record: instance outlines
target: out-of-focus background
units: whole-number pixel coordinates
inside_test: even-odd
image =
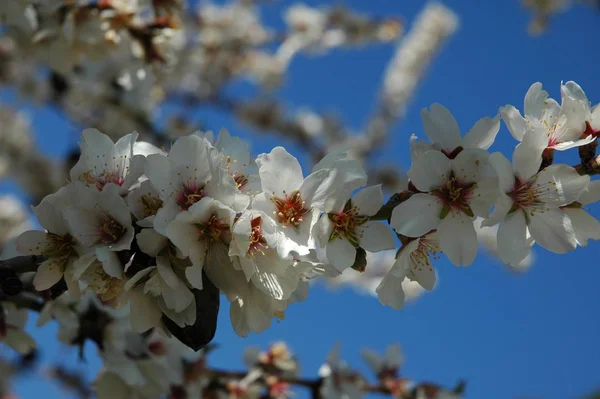
[[[580,398],[599,387],[600,333],[598,244],[592,244],[560,257],[537,248],[535,262],[526,272],[511,271],[482,250],[473,266],[456,269],[444,258],[435,262],[439,280],[435,289],[407,304],[404,310],[395,311],[380,304],[365,281],[333,287],[319,282],[312,287],[308,300],[288,308],[285,320],[275,322],[265,333],[239,338],[230,326],[227,304],[223,303],[215,342],[220,347],[210,355],[215,367],[242,368],[242,349],[252,344],[264,347],[277,340],[285,340],[300,358],[303,376],[314,376],[334,343],[341,343],[343,358],[368,375],[368,371],[360,359],[360,348],[369,347],[382,352],[389,343],[401,343],[406,361],[401,373],[418,380],[431,380],[451,387],[461,378],[468,382],[466,398],[480,399],[533,398],[557,399]],[[437,101],[450,109],[465,132],[479,117],[496,115],[499,105],[512,104],[522,109],[523,98],[531,83],[540,81],[553,97],[559,98],[560,81],[576,80],[594,104],[600,101],[599,54],[596,38],[600,36],[600,16],[597,9],[588,5],[575,5],[552,17],[545,33],[535,37],[527,33],[532,15],[517,0],[447,0],[443,3],[455,12],[461,20],[457,31],[445,43],[422,79],[401,120],[393,125],[386,144],[369,157],[370,164],[406,170],[410,164],[408,141],[411,134],[423,137],[419,111]],[[320,113],[334,112],[350,130],[361,131],[375,109],[384,71],[397,46],[389,43],[349,49],[333,49],[324,55],[299,54],[290,62],[285,81],[269,95],[293,110],[307,107]],[[42,153],[57,160],[69,156],[76,145],[82,126],[67,120],[52,107],[34,105],[8,86],[0,92],[0,106],[21,111],[30,119],[35,141]],[[278,134],[261,134],[218,107],[193,106],[187,111],[189,119],[213,131],[225,127],[250,142],[254,155],[269,151],[273,146],[283,145],[309,168],[311,160],[303,146]],[[63,364],[93,378],[100,365],[90,344],[85,352],[86,362],[79,361],[76,349],[55,343],[56,326],[35,329],[32,317],[30,330],[38,343],[43,364]],[[354,10],[377,16],[399,16],[408,29],[426,3],[421,1],[346,0],[341,3]],[[15,394],[21,398],[61,398],[69,394],[42,378],[23,375],[15,382]],[[265,1],[258,11],[266,27],[283,28],[282,11],[292,3],[285,1]],[[515,143],[504,124],[492,149],[509,155]],[[11,178],[0,181],[0,194],[13,194],[25,200],[28,194]],[[226,92],[233,97],[252,97],[253,87],[244,81],[229,85]],[[558,154],[559,161],[577,164],[576,153]],[[305,1],[310,6],[332,6],[331,1]],[[166,121],[171,110],[167,107],[157,119]]]

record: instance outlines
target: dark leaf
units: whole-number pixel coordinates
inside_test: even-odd
[[[203,348],[212,341],[215,335],[217,326],[217,318],[219,310],[220,300],[220,292],[208,278],[203,272],[203,290],[192,289],[196,302],[196,322],[192,326],[180,327],[163,314],[162,320],[165,325],[172,334],[187,346],[197,351]]]

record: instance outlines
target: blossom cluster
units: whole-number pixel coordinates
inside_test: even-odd
[[[265,351],[255,347],[248,347],[243,354],[245,370],[218,369],[211,365],[209,355],[218,347],[210,346],[196,353],[173,337],[167,337],[156,330],[145,335],[131,331],[127,313],[104,304],[91,292],[76,300],[67,292],[52,302],[48,302],[41,311],[36,325],[43,326],[54,318],[59,324],[58,338],[63,344],[83,346],[86,340],[94,341],[103,364],[92,384],[98,399],[153,398],[167,397],[173,399],[212,397],[214,394],[220,398],[272,399],[289,398],[299,387],[316,391],[321,399],[360,399],[370,392],[378,392],[398,398],[439,399],[459,399],[464,385],[460,384],[452,391],[435,384],[415,381],[399,373],[404,360],[399,345],[391,345],[383,357],[368,349],[362,351],[363,357],[377,379],[375,384],[342,361],[339,345],[333,349],[313,379],[300,377],[299,360],[283,341],[274,343]],[[7,344],[23,354],[29,353],[35,343],[23,330],[27,315],[26,311],[19,312],[9,307],[6,317],[10,325]],[[61,381],[60,375],[54,375],[58,382],[72,387],[88,382]]]
[[[367,176],[361,165],[342,151],[331,152],[306,175],[297,159],[280,146],[252,160],[246,143],[222,129],[215,141],[211,132],[177,138],[168,152],[137,140],[134,132],[115,142],[95,129],[84,130],[79,160],[70,172],[71,182],[33,208],[44,231],[27,231],[17,239],[17,248],[22,254],[44,256],[33,283],[40,292],[60,285],[75,297],[88,290],[117,309],[129,305],[132,328],[140,333],[156,327],[171,330],[196,324],[197,309],[205,303],[198,293],[222,292],[229,301],[232,326],[242,336],[265,330],[273,318],[282,318],[288,305],[306,299],[309,279],[320,275],[335,276],[349,268],[361,271],[366,268],[366,254],[397,248],[393,231],[382,221],[388,219],[401,244],[393,265],[376,289],[381,303],[400,309],[404,303],[403,280],[411,279],[430,291],[437,280],[431,259],[443,254],[456,266],[469,266],[476,258],[479,242],[475,225],[497,226],[497,255],[508,265],[517,266],[527,259],[534,244],[556,253],[565,253],[600,237],[600,223],[582,208],[598,200],[600,186],[581,170],[562,164],[552,164],[554,152],[580,146],[582,155],[595,149],[599,125],[598,107],[592,108],[578,84],[570,81],[561,86],[562,104],[550,99],[539,83],[532,85],[525,98],[525,117],[513,106],[500,107],[500,114],[518,142],[511,162],[500,153],[488,153],[500,128],[500,116],[481,118],[463,138],[451,112],[437,103],[421,112],[428,143],[411,138],[412,164],[406,189],[395,195],[395,207],[386,214],[381,186],[366,186]]]

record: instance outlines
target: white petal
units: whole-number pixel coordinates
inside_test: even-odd
[[[429,112],[425,107],[421,112],[422,121],[426,136],[433,143],[439,143],[443,149],[450,151],[453,150],[462,144],[462,139],[460,134],[460,130],[456,121],[450,112],[450,111],[438,103],[431,105]]]
[[[198,245],[199,239],[199,235],[198,228],[193,225],[177,219],[171,222],[167,227],[166,231],[166,235],[173,243],[178,248],[179,248],[184,256],[188,256],[194,246]]]
[[[531,247],[533,243],[528,234],[525,215],[520,209],[506,216],[505,222],[500,223],[497,233],[497,249],[498,255],[503,262],[510,266],[516,267],[531,253]]]
[[[542,119],[543,115],[543,110],[547,107],[546,100],[548,97],[548,93],[542,89],[542,85],[539,81],[530,86],[526,94],[524,102],[524,112],[528,118],[533,117],[537,119]]]
[[[499,111],[512,136],[518,141],[522,141],[524,135],[527,129],[526,126],[526,120],[522,117],[520,113],[514,106],[510,105],[506,105],[502,107],[501,106]]]
[[[349,241],[341,237],[338,237],[328,243],[326,247],[326,255],[331,265],[341,272],[354,264],[356,256],[356,250]]]
[[[160,234],[153,229],[147,228],[149,229],[142,229],[141,232],[136,235],[136,241],[141,251],[151,256],[156,257],[160,251],[168,245],[168,238]]]
[[[188,281],[193,287],[198,289],[202,289],[203,285],[202,276],[202,272],[203,264],[196,264],[192,266],[185,269],[185,274]]]
[[[301,167],[297,159],[290,154],[282,147],[276,147],[268,154],[262,154],[257,157],[256,162],[259,167],[259,173],[263,190],[268,193],[280,196],[285,192],[290,193],[300,188],[303,180],[303,176]]]
[[[451,168],[454,173],[454,176],[465,182],[478,182],[485,174],[489,165],[488,162],[489,155],[487,151],[480,149],[467,149],[460,152],[451,162]]]
[[[43,231],[31,230],[23,233],[18,237],[16,243],[17,251],[22,254],[27,255],[41,255],[47,247],[48,243],[47,238],[47,234]]]
[[[445,182],[449,175],[451,168],[451,161],[440,151],[432,150],[434,151],[428,151],[416,160],[414,161],[408,173],[409,178],[418,190],[426,192],[439,187]]]
[[[2,341],[19,353],[23,355],[29,354],[32,350],[36,348],[36,344],[32,337],[21,329],[13,328],[8,328],[4,337]]]
[[[384,363],[384,359],[372,350],[364,348],[361,352],[362,357],[372,370],[377,374],[382,370]]]
[[[577,202],[583,205],[588,205],[600,201],[600,180],[596,180],[590,182],[587,187],[582,193],[578,199]]]
[[[397,233],[411,237],[419,237],[436,228],[439,224],[439,218],[442,208],[440,200],[432,195],[418,193],[412,196],[407,200],[397,206],[393,210],[391,220],[391,225]]]
[[[440,246],[442,250],[453,264],[457,266],[469,266],[475,259],[477,254],[478,244],[477,236],[471,218],[461,212],[451,212],[441,221],[437,230]]]
[[[41,263],[36,272],[33,284],[37,291],[42,291],[46,290],[50,288],[60,281],[63,275],[62,265],[58,263],[56,259],[51,258]]]
[[[103,247],[96,247],[96,255],[97,259],[101,262],[104,270],[108,275],[112,277],[121,279],[123,276],[123,267],[116,253],[107,249]]]
[[[513,154],[513,169],[516,175],[517,175],[523,179],[528,179],[537,173],[541,164],[542,160],[541,156],[548,143],[548,136],[542,129],[535,129],[533,130],[528,130],[521,143],[517,145]]]
[[[490,155],[489,161],[494,168],[498,177],[499,189],[504,193],[509,192],[513,187],[515,183],[515,177],[513,172],[513,168],[511,163],[501,152],[497,152]]]
[[[383,204],[383,194],[382,190],[381,185],[367,187],[359,191],[352,199],[352,205],[357,207],[359,210],[359,215],[374,216],[379,210]]]
[[[392,307],[394,309],[399,310],[403,308],[405,296],[402,287],[403,276],[400,278],[388,273],[382,280],[378,287],[376,289],[379,301],[384,305]]]
[[[583,247],[587,245],[589,239],[598,240],[600,239],[600,222],[595,218],[582,209],[570,209],[568,208],[564,210],[566,214],[570,219],[575,233],[578,244]]]
[[[160,320],[162,313],[155,300],[149,296],[137,292],[136,294],[132,295],[130,305],[131,309],[130,314],[130,321],[132,329],[136,332],[144,332],[156,326]]]
[[[549,166],[538,174],[535,185],[541,185],[541,187],[546,187],[545,192],[542,188],[539,198],[545,202],[549,207],[557,207],[567,205],[577,200],[589,184],[590,180],[589,175],[579,175],[575,169],[569,166],[562,164],[555,164]]]
[[[359,243],[361,247],[370,252],[378,252],[380,251],[394,249],[396,245],[392,231],[386,224],[375,221],[370,221],[359,227],[361,231],[359,235]]]
[[[571,221],[565,213],[559,209],[549,209],[542,212],[537,212],[529,218],[529,230],[532,236],[539,245],[552,252],[562,254],[575,249],[577,241]]]
[[[463,140],[463,146],[465,149],[472,148],[478,148],[486,150],[489,149],[494,142],[497,134],[498,134],[500,126],[500,118],[498,114],[493,119],[489,117],[485,117],[476,122],[472,129],[468,131]]]

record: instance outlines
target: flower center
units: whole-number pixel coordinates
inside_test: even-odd
[[[272,196],[271,201],[276,205],[276,210],[274,213],[279,223],[285,226],[289,226],[298,227],[303,221],[304,216],[311,210],[306,208],[303,200],[299,191],[295,191],[291,195],[287,195],[283,198]]]
[[[416,250],[413,251],[410,255],[411,262],[412,268],[412,272],[415,273],[423,271],[423,269],[429,269],[430,272],[433,272],[433,268],[430,255],[433,255],[434,259],[439,258],[438,254],[441,253],[441,249],[436,241],[422,237],[419,240],[419,244]]]
[[[248,184],[249,180],[247,176],[243,174],[237,174],[232,176],[237,187],[240,190],[245,186]]]
[[[539,184],[535,184],[533,180],[531,181],[523,181],[517,177],[515,177],[515,182],[512,191],[508,194],[512,199],[514,203],[514,208],[522,208],[535,207],[544,203],[539,199],[540,189],[543,187]]]
[[[197,186],[195,182],[192,183],[184,184],[181,189],[177,194],[176,201],[179,206],[181,210],[188,210],[191,206],[205,197],[204,192],[205,185]]]
[[[217,215],[212,215],[208,221],[208,222],[200,224],[201,223],[195,224],[199,230],[199,239],[207,238],[212,241],[224,240],[228,237],[230,229],[230,225],[217,217]]]
[[[44,251],[44,255],[48,257],[66,258],[70,257],[73,252],[73,245],[74,243],[72,237],[68,234],[62,236],[52,233],[48,232],[47,236],[49,244],[46,250]]]
[[[343,236],[355,247],[359,246],[358,238],[356,234],[356,228],[368,221],[368,216],[358,216],[358,207],[352,207],[349,201],[348,204],[343,211],[336,213],[329,213],[328,216],[333,225],[333,229],[328,241],[330,241],[338,237]]]
[[[84,276],[89,282],[88,289],[96,293],[103,302],[107,302],[117,297],[121,291],[123,284],[123,280],[113,277],[112,277],[105,273],[101,264],[98,264],[89,271],[85,272]]]
[[[108,214],[102,217],[100,225],[98,226],[99,240],[100,244],[108,245],[117,243],[124,235],[126,231],[126,228]]]
[[[164,202],[159,198],[151,195],[153,194],[149,193],[142,196],[139,200],[143,206],[143,209],[140,215],[144,218],[155,215],[162,206]]]
[[[466,183],[459,180],[451,173],[445,185],[438,189],[432,191],[431,194],[442,200],[444,207],[442,212],[447,214],[452,209],[459,210],[468,215],[473,217],[473,213],[470,208],[468,202],[472,197],[472,191],[476,184],[477,183]]]
[[[99,175],[94,175],[91,171],[83,173],[82,178],[87,184],[91,185],[95,185],[98,190],[102,191],[106,184],[111,183],[115,184],[120,187],[125,183],[125,180],[122,173],[103,172]]]
[[[251,256],[258,252],[264,255],[263,249],[268,249],[268,246],[266,240],[263,235],[261,226],[262,220],[260,216],[251,220],[251,233],[249,238],[250,244],[247,252],[247,256]]]

